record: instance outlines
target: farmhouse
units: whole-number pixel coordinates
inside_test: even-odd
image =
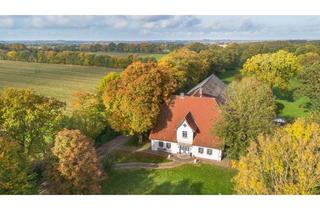
[[[193,157],[203,158],[220,161],[222,158],[221,140],[212,134],[212,127],[217,122],[220,115],[220,104],[225,102],[225,85],[216,76],[212,75],[206,79],[186,94],[188,95],[172,96],[167,103],[162,106],[160,117],[158,123],[151,132],[149,137],[151,141],[151,149],[175,154],[182,153],[187,154]]]

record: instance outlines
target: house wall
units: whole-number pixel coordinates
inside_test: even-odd
[[[199,146],[192,146],[192,155],[199,158],[211,159],[212,160],[221,161],[222,157],[222,150],[212,148],[202,147],[200,148],[203,148],[203,154],[199,153]],[[207,149],[212,149],[212,154],[210,155],[207,154]]]
[[[179,151],[179,147],[178,143],[166,141],[160,140],[151,140],[151,149],[155,151],[162,151],[170,153],[177,154]],[[159,141],[164,142],[164,147],[159,147],[159,142],[161,142]],[[169,150],[166,146],[167,143],[170,143],[171,144],[171,148]]]
[[[177,142],[180,143],[192,145],[193,141],[193,135],[194,135],[192,130],[191,128],[186,121],[186,119],[178,128],[176,132]],[[187,131],[187,138],[183,138],[182,133],[183,131]],[[187,126],[184,126],[185,125]]]
[[[217,161],[221,161],[222,157],[222,150],[212,148],[202,147],[200,147],[204,150],[202,155],[198,150],[199,146],[191,146],[190,149],[190,151],[194,157],[202,158],[207,159],[215,160]],[[151,142],[151,149],[155,151],[162,151],[170,153],[175,154],[179,153],[179,144],[177,143],[166,141],[160,140],[156,140],[152,139]],[[207,154],[207,149],[212,149],[212,154],[210,155]],[[171,148],[169,150],[166,146],[166,143],[170,143],[171,144]],[[164,143],[164,147],[159,147],[159,143],[160,141]]]

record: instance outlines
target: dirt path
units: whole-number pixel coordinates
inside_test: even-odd
[[[98,158],[100,159],[102,158],[113,151],[114,149],[119,147],[123,145],[124,144],[129,141],[130,137],[121,135],[102,145],[96,150],[97,152]]]

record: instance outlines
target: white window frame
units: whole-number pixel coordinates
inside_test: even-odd
[[[198,147],[198,152],[199,154],[203,154],[204,152],[204,148],[202,147]]]
[[[171,143],[166,142],[168,143],[166,143],[166,148],[169,149],[171,148]]]
[[[207,155],[212,155],[213,154],[213,150],[211,149],[207,149]]]

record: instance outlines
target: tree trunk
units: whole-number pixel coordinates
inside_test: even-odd
[[[143,134],[138,134],[138,144],[140,144],[140,146],[143,142]]]

